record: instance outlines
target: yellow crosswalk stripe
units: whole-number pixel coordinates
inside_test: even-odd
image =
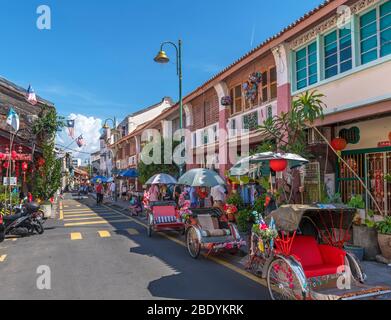
[[[8,255],[1,255],[0,258],[0,262],[4,262],[6,260],[7,256]]]
[[[99,236],[102,238],[107,238],[111,237],[111,236],[110,232],[106,231],[98,231]]]
[[[96,217],[92,217],[78,218],[68,218],[64,219],[65,222],[80,221],[98,220],[104,220],[98,216],[94,216]]]
[[[83,239],[81,233],[71,233],[70,238],[71,236],[71,240],[75,241],[76,240],[81,240]]]
[[[70,214],[68,215],[69,214],[65,215],[65,218],[71,218],[86,217],[91,217],[93,216],[98,217],[98,215],[96,214]]]
[[[92,215],[90,216],[66,216],[64,220],[65,222],[78,221],[97,220],[95,219],[104,220],[112,220],[116,218],[120,218],[116,215],[108,215],[102,216],[96,215]]]
[[[63,225],[65,226],[63,227],[74,227],[81,226],[98,225],[106,225],[112,223],[116,223],[133,222],[130,220],[118,220],[112,221],[103,220],[99,221],[83,222],[68,223]]]

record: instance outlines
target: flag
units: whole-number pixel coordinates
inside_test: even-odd
[[[26,97],[28,102],[33,105],[36,105],[38,101],[37,102],[37,98],[34,90],[30,84],[27,91],[27,93]]]
[[[19,116],[11,106],[7,117],[7,124],[8,124],[16,131],[18,131],[20,126],[20,123]]]
[[[84,139],[82,135],[77,139],[77,140],[76,142],[79,147],[80,148],[84,146]]]
[[[74,138],[75,134],[75,120],[68,120],[67,122],[67,126],[69,133],[69,135],[73,140],[75,137]]]

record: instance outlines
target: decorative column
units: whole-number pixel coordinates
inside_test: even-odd
[[[219,84],[215,85],[215,89],[217,93],[219,104],[219,138],[218,136],[219,144],[219,169],[221,177],[225,177],[226,171],[230,169],[229,158],[228,135],[228,130],[227,126],[230,114],[229,113],[229,106],[223,106],[221,102],[222,98],[229,95],[229,90],[225,82],[220,82]]]
[[[281,112],[286,112],[290,111],[292,98],[291,93],[291,86],[289,74],[290,74],[289,69],[290,65],[289,56],[289,49],[286,44],[282,44],[272,49],[276,65],[277,75],[277,113],[281,115]]]

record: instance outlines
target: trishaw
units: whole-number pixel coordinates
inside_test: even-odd
[[[184,235],[185,229],[185,224],[180,218],[177,213],[176,207],[176,203],[172,201],[164,201],[160,202],[154,202],[150,203],[148,217],[148,227],[147,231],[150,238],[154,232],[177,231]]]
[[[186,242],[189,254],[192,258],[197,259],[202,250],[206,250],[208,255],[222,251],[236,251],[247,243],[243,241],[235,224],[228,222],[228,219],[224,219],[225,215],[222,209],[218,208],[190,208],[190,203],[181,207],[182,218],[186,223]],[[178,184],[186,186],[206,188],[211,188],[225,184],[224,180],[215,172],[207,169],[194,169],[189,171],[179,179]]]
[[[150,238],[154,232],[177,231],[184,235],[185,229],[185,224],[182,220],[177,211],[177,204],[173,201],[156,201],[150,202],[148,196],[144,200],[144,204],[147,208],[148,223],[148,227],[147,231]],[[156,186],[163,185],[175,185],[177,182],[177,180],[169,175],[165,174],[157,174],[150,178],[146,183],[146,185]]]
[[[190,220],[192,223],[186,223],[186,242],[189,254],[192,258],[196,259],[200,256],[201,250],[206,250],[208,255],[222,251],[234,251],[241,248],[242,246],[246,246],[246,242],[242,239],[238,230],[235,224],[223,220],[224,212],[219,208],[206,208],[202,209],[191,209],[191,215]]]
[[[328,206],[329,208],[299,205],[285,205],[273,212],[265,219],[260,218],[259,226],[255,226],[252,235],[251,247],[246,267],[251,272],[266,280],[270,295],[273,300],[354,300],[372,298],[391,293],[390,288],[376,287],[365,286],[366,277],[357,258],[352,254],[344,250],[344,245],[350,240],[352,223],[355,215],[355,210],[343,207]]]

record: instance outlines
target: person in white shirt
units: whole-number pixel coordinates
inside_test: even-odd
[[[116,201],[116,186],[115,182],[112,182],[110,186],[111,197],[113,201]]]
[[[211,189],[211,195],[213,199],[213,203],[214,207],[223,208],[226,201],[226,191],[224,187],[220,185],[216,186]]]

